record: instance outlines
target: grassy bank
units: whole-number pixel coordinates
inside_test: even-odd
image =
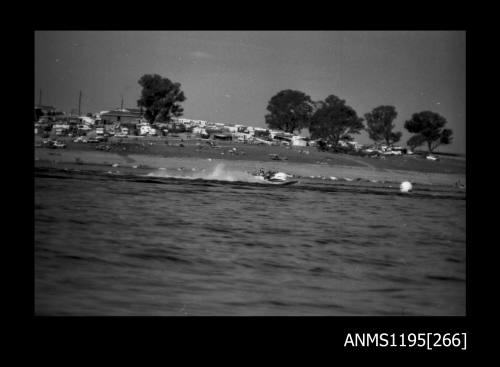
[[[199,141],[182,142],[178,141],[154,139],[136,141],[123,139],[121,143],[117,141],[110,141],[105,144],[109,149],[105,150],[97,149],[98,144],[91,144],[67,142],[68,146],[64,149],[35,148],[35,159],[37,165],[89,164],[109,171],[113,165],[119,165],[121,169],[139,167],[151,170],[163,168],[170,169],[178,169],[211,170],[221,163],[231,170],[252,172],[261,168],[285,172],[298,177],[329,177],[372,180],[390,182],[400,182],[406,180],[416,183],[436,185],[454,185],[458,180],[465,184],[465,162],[455,160],[427,161],[420,157],[389,157],[384,160],[323,152],[319,152],[313,147],[258,146],[238,143],[220,143],[215,147]],[[269,154],[279,155],[284,160],[273,160]]]
[[[336,167],[340,166],[351,167],[362,167],[374,171],[381,170],[390,171],[394,170],[415,172],[465,175],[466,162],[464,157],[460,159],[443,156],[439,161],[430,161],[419,155],[399,156],[388,156],[382,159],[318,151],[315,147],[295,147],[256,145],[233,142],[215,142],[216,146],[209,145],[206,141],[198,140],[182,141],[178,139],[154,138],[128,138],[120,139],[112,138],[106,143],[75,143],[69,138],[65,139],[67,150],[90,151],[97,151],[99,146],[106,147],[105,151],[122,155],[141,154],[169,158],[182,158],[221,159],[229,161],[252,161],[278,163],[272,156],[276,155],[281,158],[280,162],[321,165]],[[40,142],[40,138],[35,142]]]

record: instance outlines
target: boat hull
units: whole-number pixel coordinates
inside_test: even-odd
[[[294,184],[298,182],[297,180],[285,181],[274,181],[266,180],[264,181],[266,184],[277,185],[290,185]]]

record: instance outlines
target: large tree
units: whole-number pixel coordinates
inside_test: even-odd
[[[185,101],[186,99],[183,92],[180,88],[180,83],[173,83],[172,81],[157,74],[145,74],[138,81],[142,88],[141,97],[137,102],[138,106],[144,108],[145,112],[145,118],[150,122],[165,121],[169,121],[172,116],[177,117],[182,115],[183,109],[179,103]]]
[[[373,109],[372,112],[364,114],[367,124],[367,130],[370,138],[376,142],[385,141],[386,145],[391,145],[397,142],[401,139],[402,133],[400,132],[393,132],[395,125],[393,122],[397,116],[397,112],[394,106],[383,105]]]
[[[271,98],[268,104],[267,109],[270,113],[265,116],[265,121],[269,128],[281,129],[287,132],[292,133],[296,130],[300,132],[301,129],[308,127],[309,121],[313,108],[312,102],[309,96],[302,92],[294,90],[282,90]]]
[[[450,144],[452,141],[452,129],[443,129],[447,122],[445,118],[437,113],[429,111],[423,111],[418,113],[413,114],[411,119],[405,122],[404,126],[410,133],[414,133],[415,135],[411,137],[407,144],[412,143],[415,147],[427,143],[429,153],[432,153],[439,145],[446,144]]]
[[[412,135],[406,144],[410,147],[411,150],[414,150],[418,147],[422,145],[425,141],[425,139],[419,134],[414,134],[416,135]]]
[[[324,102],[317,103],[317,108],[311,118],[309,130],[312,139],[321,139],[327,143],[336,147],[341,139],[352,140],[351,134],[356,134],[364,129],[363,118],[358,117],[356,111],[337,96],[331,95],[326,98]]]

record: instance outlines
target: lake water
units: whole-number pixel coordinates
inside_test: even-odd
[[[172,174],[156,172],[114,174],[82,167],[78,170],[35,167],[35,314],[40,315],[331,315],[465,315],[465,272],[466,262],[465,193],[459,189],[419,186],[411,194],[402,194],[386,184],[325,182],[311,179],[289,186],[273,186],[249,182],[233,182],[171,178]]]

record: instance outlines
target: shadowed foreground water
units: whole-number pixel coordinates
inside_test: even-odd
[[[311,183],[282,187],[258,184],[117,175],[36,168],[35,173],[35,314],[40,315],[401,315],[465,315],[465,195],[450,190],[437,191],[426,188],[404,195],[393,189],[372,186]]]

